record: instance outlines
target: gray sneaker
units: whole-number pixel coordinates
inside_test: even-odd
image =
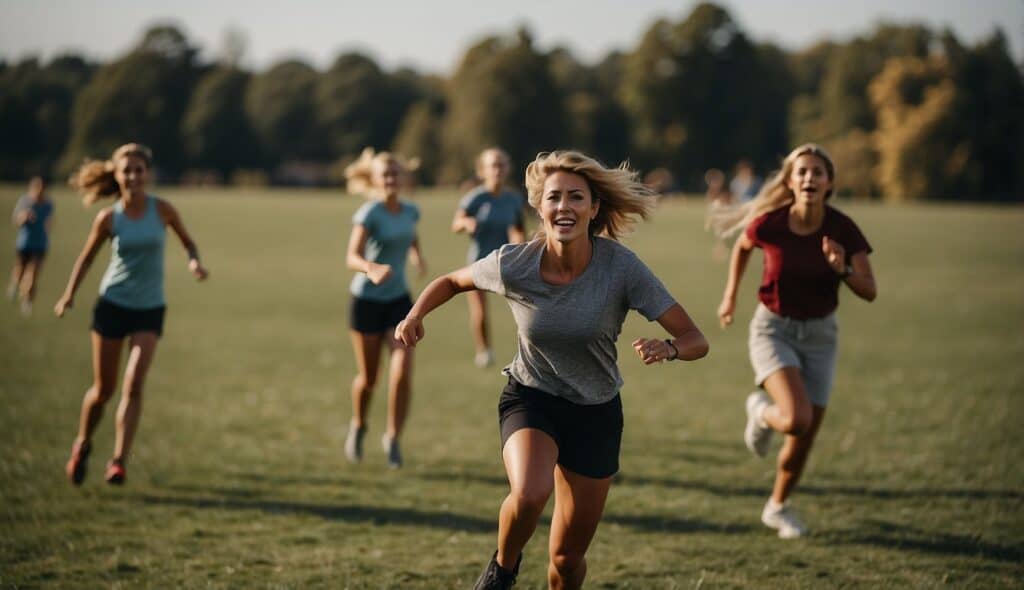
[[[744,441],[748,449],[759,457],[764,457],[767,453],[771,442],[772,430],[763,420],[762,413],[771,403],[771,398],[761,389],[750,394],[746,401],[746,410],[747,420],[744,435]]]
[[[388,457],[388,464],[391,469],[399,469],[402,465],[402,458],[399,445],[398,440],[385,434],[382,438],[382,446]]]
[[[807,528],[798,517],[792,507],[784,504],[779,508],[773,508],[770,501],[765,506],[762,513],[761,519],[764,524],[769,527],[778,530],[778,537],[784,539],[792,539],[799,538],[807,534]]]
[[[366,432],[365,426],[357,428],[350,425],[345,442],[344,450],[347,460],[351,463],[361,463],[362,457],[363,439]]]

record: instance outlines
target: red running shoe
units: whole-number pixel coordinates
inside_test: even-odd
[[[105,477],[106,483],[113,485],[120,485],[124,483],[126,476],[126,470],[122,462],[113,459],[108,462]]]
[[[70,458],[66,465],[66,473],[72,484],[77,486],[81,484],[85,478],[87,466],[87,462],[91,449],[91,444],[87,441],[80,443],[76,441],[73,445]]]

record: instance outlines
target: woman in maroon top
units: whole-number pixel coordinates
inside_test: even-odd
[[[752,452],[763,457],[767,452],[773,430],[786,435],[778,457],[774,489],[762,513],[762,521],[784,538],[801,537],[807,530],[785,503],[799,480],[827,406],[835,364],[837,328],[835,314],[840,283],[845,283],[856,295],[870,302],[876,297],[876,287],[868,257],[872,249],[853,220],[825,203],[832,193],[835,172],[832,160],[818,145],[808,144],[798,147],[786,157],[781,170],[766,184],[755,199],[733,210],[714,213],[710,223],[721,236],[744,230],[733,247],[726,287],[718,313],[723,328],[732,323],[738,287],[754,247],[764,250],[764,270],[758,294],[759,304],[750,325],[749,348],[758,390],[748,396],[745,442]]]

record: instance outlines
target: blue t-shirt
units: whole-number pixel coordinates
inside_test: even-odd
[[[132,219],[126,215],[120,199],[114,204],[111,228],[112,240],[112,257],[100,284],[100,295],[105,299],[120,306],[132,309],[150,309],[165,306],[163,283],[164,271],[165,226],[159,214],[156,197],[147,195],[145,212],[140,219]]]
[[[15,207],[14,213],[15,217],[22,211],[31,209],[34,213],[34,219],[25,223],[19,227],[16,239],[16,250],[46,251],[48,247],[48,237],[46,229],[46,222],[53,212],[53,203],[48,199],[36,202],[26,194],[19,199]]]
[[[364,273],[360,272],[356,274],[351,283],[350,290],[353,295],[362,299],[380,302],[392,301],[409,293],[405,272],[408,251],[416,237],[416,224],[420,217],[418,206],[405,201],[399,201],[400,209],[396,212],[390,211],[382,201],[370,201],[361,206],[353,216],[353,225],[363,225],[367,232],[364,256],[369,262],[391,265],[391,276],[381,284],[375,286]]]
[[[482,258],[508,242],[508,231],[511,226],[522,227],[524,200],[520,194],[510,191],[502,191],[497,197],[481,185],[468,192],[460,201],[459,207],[466,215],[475,219],[477,224],[476,232],[472,235],[467,260],[471,263]]]

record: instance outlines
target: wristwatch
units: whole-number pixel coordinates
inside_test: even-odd
[[[853,265],[847,263],[842,273],[839,275],[841,279],[846,279],[854,273]]]
[[[678,359],[678,355],[679,353],[677,347],[673,343],[671,339],[665,339],[665,343],[671,348],[672,352],[672,356],[667,358],[666,360],[674,360]]]

